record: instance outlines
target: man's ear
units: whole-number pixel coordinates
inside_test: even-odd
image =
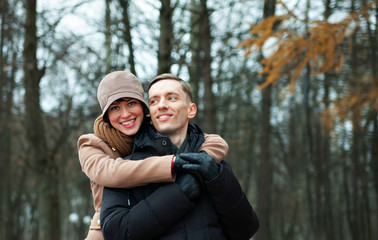
[[[196,103],[191,103],[190,106],[188,115],[188,119],[191,119],[195,117],[197,112],[197,108],[195,104]]]

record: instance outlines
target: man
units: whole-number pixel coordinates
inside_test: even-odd
[[[176,240],[185,239],[199,240],[204,239],[235,239],[239,240],[248,239],[257,231],[259,224],[257,217],[241,188],[229,165],[224,161],[217,163],[206,153],[195,153],[204,140],[202,131],[195,125],[188,122],[195,116],[197,109],[192,100],[192,95],[189,85],[181,79],[171,74],[162,74],[153,79],[149,87],[149,99],[151,119],[153,125],[140,130],[135,137],[133,153],[126,158],[134,160],[142,159],[151,156],[171,154],[177,154],[172,163],[173,169],[177,174],[176,183],[156,183],[129,189],[104,188],[102,208],[100,213],[102,231],[105,239],[172,239]]]

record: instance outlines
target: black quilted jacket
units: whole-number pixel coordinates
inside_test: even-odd
[[[156,183],[128,189],[104,188],[102,208],[100,216],[102,232],[106,240],[128,239],[139,240],[147,239],[176,240],[211,240],[233,239],[238,240],[249,239],[257,231],[259,224],[257,216],[248,201],[230,167],[226,162],[221,161],[221,172],[218,177],[209,183],[203,184],[204,188],[200,197],[193,202],[189,200],[176,183]],[[134,140],[134,151],[127,159],[137,160],[152,156],[174,154],[178,150],[167,137],[158,136],[152,127],[137,134]],[[195,124],[189,124],[188,135],[188,145],[187,152],[196,152],[204,140],[202,131]]]

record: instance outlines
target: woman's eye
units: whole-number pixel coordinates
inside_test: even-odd
[[[129,104],[127,105],[132,106],[136,104],[136,101],[131,101],[127,103]]]
[[[113,110],[118,110],[119,108],[119,106],[112,106],[111,105],[110,110],[115,111]]]

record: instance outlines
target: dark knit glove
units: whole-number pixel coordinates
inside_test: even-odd
[[[187,172],[197,175],[199,174],[203,179],[205,182],[209,182],[216,178],[219,175],[220,171],[220,164],[215,161],[211,156],[204,152],[199,152],[201,153],[186,153],[180,154],[180,158],[190,162],[182,166],[182,169]]]
[[[183,165],[188,163],[189,162],[185,160],[180,157],[180,154],[179,154],[175,156],[173,165],[172,167],[174,172],[178,173],[178,172],[182,171],[182,167]]]
[[[180,187],[185,194],[190,200],[194,200],[196,198],[200,195],[201,189],[199,182],[195,177],[188,173],[180,173],[176,178],[176,182]]]

